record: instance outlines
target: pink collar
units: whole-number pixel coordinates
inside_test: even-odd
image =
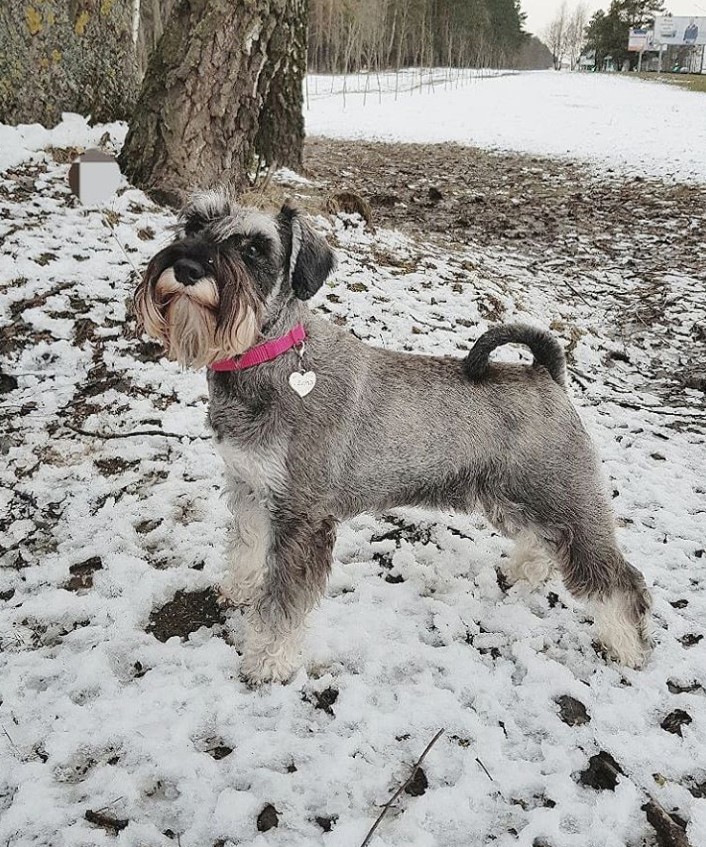
[[[217,372],[239,371],[274,360],[287,351],[303,342],[306,338],[306,330],[302,324],[298,324],[288,333],[280,337],[251,348],[239,357],[220,360],[209,365],[210,370]]]

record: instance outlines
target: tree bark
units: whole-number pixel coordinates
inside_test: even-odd
[[[49,127],[59,123],[63,111],[80,113],[98,121],[127,119],[137,95],[138,86],[132,35],[132,0],[113,0],[109,3],[91,0],[0,0],[0,122],[11,124],[37,122]]]
[[[266,164],[284,166],[296,171],[301,171],[304,134],[303,101],[303,80],[306,72],[308,16],[307,0],[288,0],[285,11],[272,38],[271,55],[278,57],[278,63],[272,75],[271,82],[259,116],[259,125],[255,143],[256,152]]]
[[[261,112],[278,69],[291,67],[285,59],[290,46],[281,35],[281,21],[289,20],[290,6],[304,6],[302,0],[183,0],[175,6],[159,44],[150,57],[141,92],[120,158],[121,168],[132,182],[162,202],[181,206],[191,189],[226,183],[238,188],[246,181],[253,159]],[[277,132],[288,132],[285,123]]]

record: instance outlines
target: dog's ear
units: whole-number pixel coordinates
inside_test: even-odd
[[[324,238],[315,232],[301,217],[296,208],[285,202],[278,216],[277,220],[285,250],[285,273],[289,272],[289,278],[293,292],[298,299],[307,300],[315,294],[336,266],[336,257]]]

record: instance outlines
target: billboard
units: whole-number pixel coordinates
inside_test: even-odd
[[[706,17],[683,17],[661,16],[656,18],[654,28],[654,40],[655,44],[689,46],[706,44]]]
[[[653,31],[643,28],[631,28],[629,32],[628,51],[639,52],[647,51],[653,47],[652,43],[653,39]]]

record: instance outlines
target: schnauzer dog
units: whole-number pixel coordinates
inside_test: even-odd
[[[229,530],[228,575],[221,588],[225,596],[246,607],[246,636],[242,670],[252,683],[287,680],[295,668],[305,617],[323,594],[331,566],[337,522],[361,513],[411,505],[466,512],[481,509],[495,527],[517,541],[510,574],[538,582],[556,563],[570,593],[591,603],[600,640],[609,654],[625,665],[640,666],[648,652],[647,621],[650,599],[642,575],[621,556],[592,445],[566,393],[563,349],[549,333],[524,325],[500,326],[482,335],[465,359],[405,354],[371,347],[311,312],[305,303],[322,285],[336,265],[333,252],[292,206],[285,205],[276,217],[240,205],[223,190],[198,193],[181,212],[174,241],[151,260],[134,298],[142,328],[163,344],[168,357],[190,368],[208,367],[209,423],[225,466],[232,525]],[[488,363],[492,349],[511,342],[527,345],[534,355],[534,366]]]

